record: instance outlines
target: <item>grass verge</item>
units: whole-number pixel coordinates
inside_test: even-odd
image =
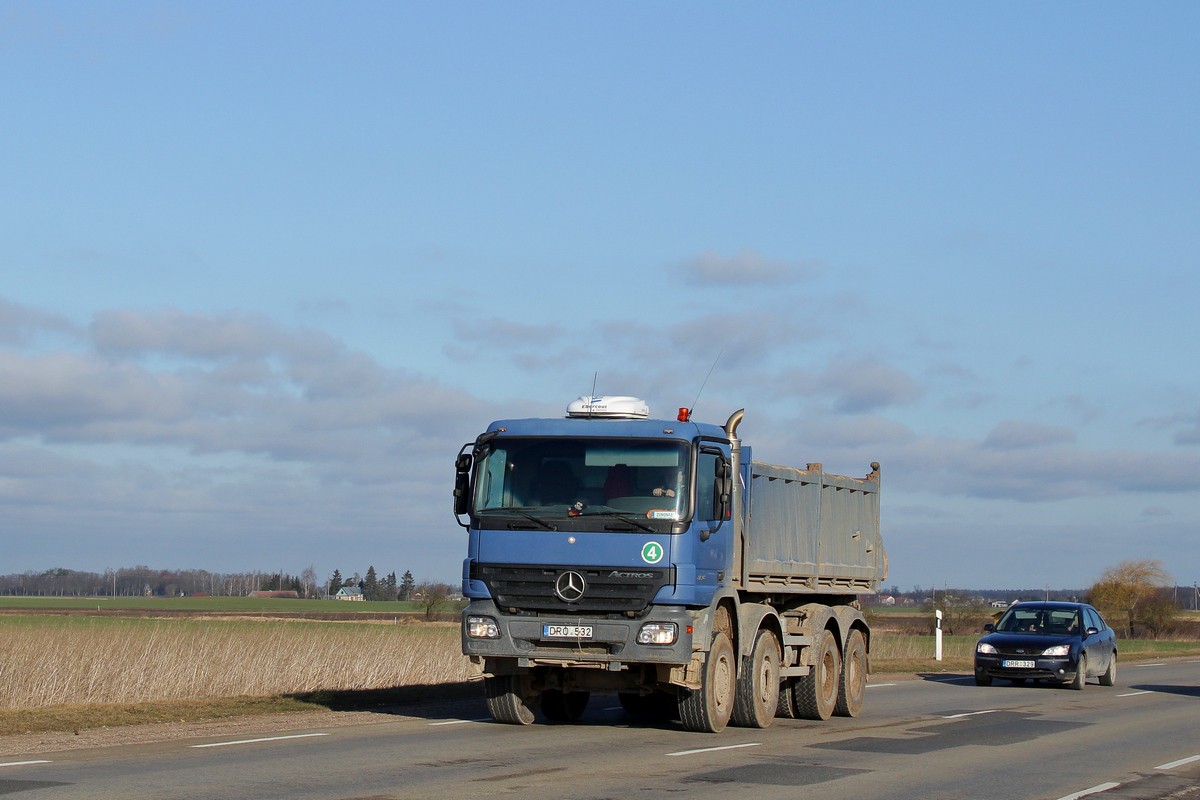
[[[61,705],[38,708],[0,710],[0,735],[56,732],[162,723],[190,723],[273,714],[308,713],[326,710],[343,712],[366,711],[389,714],[406,706],[457,700],[482,696],[482,684],[460,682],[434,685],[418,685],[366,690],[325,691],[263,697],[237,697],[131,703],[105,703]]]
[[[281,713],[294,713],[319,710],[319,706],[293,698],[277,696],[257,698],[240,697],[134,703],[110,703],[58,705],[50,707],[0,710],[0,735],[53,732],[159,723],[197,722],[225,718]]]

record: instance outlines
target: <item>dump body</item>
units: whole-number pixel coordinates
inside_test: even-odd
[[[888,561],[879,533],[879,474],[877,468],[863,480],[824,473],[820,464],[809,464],[805,470],[751,461],[750,511],[744,545],[743,585],[747,590],[790,593],[875,594],[887,573]]]

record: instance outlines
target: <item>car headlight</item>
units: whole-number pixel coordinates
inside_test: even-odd
[[[471,616],[467,618],[467,633],[469,638],[486,638],[491,639],[500,638],[500,634],[497,623],[492,618]]]
[[[1044,656],[1065,656],[1069,655],[1070,649],[1070,645],[1066,644],[1051,647],[1044,650],[1042,654]]]
[[[637,643],[644,645],[670,645],[675,643],[677,631],[676,623],[667,622],[650,622],[643,625],[637,636]]]
[[[977,643],[976,653],[995,654],[999,653],[993,645],[983,642]]]

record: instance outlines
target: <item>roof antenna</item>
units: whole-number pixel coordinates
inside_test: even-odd
[[[679,421],[690,421],[691,416],[694,414],[700,396],[709,378],[723,353],[723,348],[721,349],[709,370],[698,392],[690,410],[687,411],[687,418]],[[681,409],[681,417],[683,413]]]
[[[589,405],[588,403],[589,410],[587,418],[592,419],[592,408],[594,407],[596,386],[598,379],[598,370],[594,374],[593,384],[589,398]]]

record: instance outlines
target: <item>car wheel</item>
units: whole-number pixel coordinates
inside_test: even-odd
[[[1087,658],[1085,654],[1081,654],[1079,658],[1077,670],[1074,680],[1069,685],[1072,690],[1078,691],[1083,689],[1086,683],[1087,665]]]
[[[1106,686],[1111,686],[1115,685],[1117,666],[1117,653],[1114,651],[1111,655],[1107,670],[1099,678],[1099,684]]]
[[[993,678],[989,676],[985,676],[977,674],[975,676],[975,684],[978,686],[991,686],[993,683]]]

